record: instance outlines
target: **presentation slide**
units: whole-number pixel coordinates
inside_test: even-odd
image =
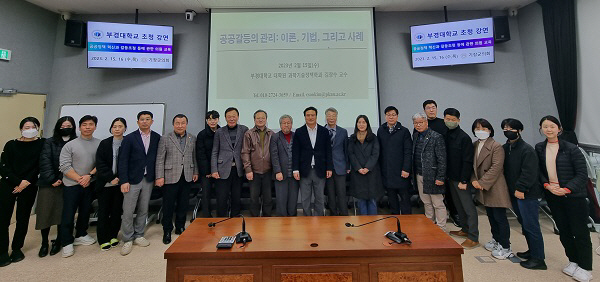
[[[309,106],[314,106],[319,110],[318,119],[319,124],[325,124],[324,111],[331,106],[338,110],[338,126],[353,129],[358,114],[364,114],[369,117],[372,127],[377,127],[379,120],[372,9],[322,10],[216,10],[211,10],[211,25],[208,100],[208,110],[218,110],[222,115],[225,109],[232,106],[240,110],[240,123],[253,127],[253,113],[259,109],[267,110],[270,128],[279,130],[278,118],[285,113],[294,117],[294,128],[304,125],[303,110]]]
[[[493,18],[484,18],[472,20],[415,26],[411,27],[412,60],[414,68],[437,66],[485,63],[490,63],[494,62],[494,41]]]
[[[173,26],[161,26],[129,24],[94,22],[88,22],[87,26],[88,30],[87,32],[88,68],[128,68],[151,69],[172,69]]]

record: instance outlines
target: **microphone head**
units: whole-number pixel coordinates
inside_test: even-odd
[[[214,227],[216,224],[214,222],[210,222],[209,224],[208,222],[208,227]]]
[[[350,223],[346,222],[345,225],[347,227],[354,227],[354,225]]]

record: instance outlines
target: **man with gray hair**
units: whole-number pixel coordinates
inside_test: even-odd
[[[328,205],[332,216],[347,216],[348,212],[346,192],[346,175],[350,170],[347,151],[348,143],[348,134],[345,128],[337,126],[337,120],[338,112],[335,108],[331,107],[325,111],[326,120],[326,124],[325,128],[329,131],[329,135],[331,142],[333,166],[333,173],[332,177],[326,180],[326,185],[328,196]]]
[[[292,146],[294,133],[292,130],[293,118],[289,115],[285,114],[280,117],[279,122],[281,130],[271,138],[270,151],[274,177],[275,181],[276,203],[277,212],[279,216],[296,216],[297,212],[297,203],[299,191],[298,182],[293,176],[292,171]]]
[[[423,113],[416,113],[412,118],[415,131],[413,137],[413,163],[415,179],[421,200],[424,204],[426,217],[432,220],[446,233],[446,228],[447,212],[444,203],[444,197],[445,187],[444,182],[446,175],[446,154],[445,141],[442,135],[432,130],[428,126],[427,116]]]

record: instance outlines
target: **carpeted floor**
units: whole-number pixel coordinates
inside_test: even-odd
[[[162,228],[159,224],[151,223],[146,231],[146,238],[151,242],[151,246],[144,248],[135,245],[132,253],[125,257],[119,254],[120,246],[105,252],[100,250],[97,244],[90,246],[75,246],[75,255],[69,258],[63,258],[58,254],[51,257],[39,258],[37,254],[39,249],[41,237],[40,232],[34,229],[36,216],[32,216],[28,235],[23,250],[26,256],[24,260],[0,269],[0,281],[161,281],[165,281],[166,267],[166,261],[163,257],[163,253],[168,247],[162,243]],[[465,281],[484,281],[488,282],[497,281],[575,281],[560,271],[568,263],[558,236],[554,234],[550,220],[543,215],[540,215],[545,245],[547,271],[537,271],[527,270],[508,260],[503,261],[492,259],[490,253],[481,247],[466,251],[462,257],[464,276]],[[526,243],[516,218],[510,217],[512,249],[516,252],[526,250]],[[488,241],[491,237],[489,222],[480,208],[479,212],[480,240],[482,244]],[[594,253],[594,269],[593,274],[600,282],[600,257]],[[598,233],[591,233],[592,240],[594,249],[598,247],[599,241]],[[89,230],[90,235],[96,237],[96,229],[93,225]],[[483,256],[488,257],[483,264],[476,256]],[[56,233],[55,228],[51,229],[50,239],[54,238]],[[450,222],[448,230],[458,230]],[[14,229],[14,223],[9,230],[12,237]],[[457,242],[461,243],[463,239],[455,238]],[[173,235],[173,239],[177,240],[177,235]]]

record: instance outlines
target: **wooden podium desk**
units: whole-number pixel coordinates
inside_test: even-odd
[[[246,230],[254,240],[241,249],[241,244],[235,244],[232,249],[217,250],[216,245],[222,236],[233,236],[241,230],[242,218],[235,218],[218,224],[214,227],[208,227],[208,223],[218,221],[214,218],[207,219],[197,218],[176,241],[166,250],[164,257],[167,261],[167,281],[180,281],[195,282],[206,281],[223,282],[254,281],[288,281],[292,282],[317,281],[386,281],[463,281],[461,258],[464,249],[423,215],[413,215],[397,216],[401,219],[402,229],[412,241],[412,245],[390,245],[384,235],[388,231],[396,231],[396,220],[388,219],[358,228],[349,228],[345,226],[346,221],[356,225],[384,217],[385,215],[376,216],[298,217],[246,218]]]

